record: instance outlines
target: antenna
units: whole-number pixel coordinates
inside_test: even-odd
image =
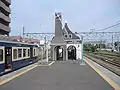
[[[23,37],[24,39],[25,30],[24,25],[23,28]]]
[[[65,23],[67,23],[67,20],[65,20]]]

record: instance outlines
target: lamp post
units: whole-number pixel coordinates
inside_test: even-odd
[[[46,62],[48,62],[48,42],[46,45]]]
[[[44,47],[40,47],[42,48],[41,57],[41,58],[43,62],[44,54]]]
[[[82,61],[80,65],[85,65],[84,60],[84,37],[83,39],[84,35],[81,35],[82,45]]]

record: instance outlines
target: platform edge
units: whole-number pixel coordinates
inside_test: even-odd
[[[106,81],[116,90],[120,90],[120,88],[117,84],[104,74],[98,69],[94,67],[91,63],[88,63],[90,62],[85,59],[85,61],[89,66],[95,70],[95,72],[96,72]]]

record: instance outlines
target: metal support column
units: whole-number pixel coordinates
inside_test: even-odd
[[[84,42],[83,35],[81,36],[82,44],[82,61],[80,65],[85,65],[84,58]]]

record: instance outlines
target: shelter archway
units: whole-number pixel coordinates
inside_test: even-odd
[[[72,45],[71,45],[67,48],[68,56],[68,60],[76,60],[76,47]]]
[[[56,46],[54,49],[55,55],[54,53],[55,57],[54,55],[55,59],[55,60],[59,61],[63,60],[63,47],[61,46]]]

